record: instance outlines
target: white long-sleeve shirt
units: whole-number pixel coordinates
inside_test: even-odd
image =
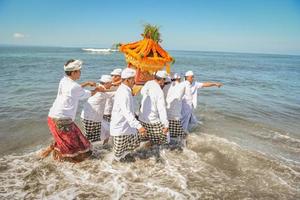
[[[104,115],[111,115],[114,102],[114,100],[115,92],[107,92],[108,96],[106,100],[104,112]]]
[[[59,118],[57,119],[66,118],[71,118],[74,122],[76,114],[76,113],[78,106],[79,100],[87,99],[91,96],[91,92],[82,88],[80,85],[68,77],[66,76],[61,79],[61,80],[59,84],[57,96],[51,108],[50,109],[48,116],[52,118]]]
[[[141,91],[142,99],[140,112],[139,117],[140,120],[146,123],[156,123],[161,122],[166,129],[169,125],[169,123],[167,117],[164,95],[164,94],[159,84],[154,80],[150,81],[148,81],[144,86]]]
[[[110,125],[110,134],[113,136],[136,134],[138,129],[142,127],[139,121],[135,118],[134,113],[134,105],[133,101],[132,92],[130,88],[126,85],[122,83],[117,90],[115,94],[114,103],[112,111],[112,115]]]
[[[101,92],[97,92],[94,96],[90,97],[84,105],[81,114],[81,118],[92,121],[96,122],[100,122],[102,121],[104,112],[106,100],[109,96],[108,94]]]
[[[165,85],[162,90],[163,90],[165,100],[166,98],[167,97],[170,90],[174,85],[173,83],[168,83],[170,84]]]
[[[193,106],[193,108],[196,108],[197,106],[197,93],[198,89],[202,88],[203,87],[203,83],[194,81],[192,84],[188,81],[185,81],[183,82],[186,86],[185,94],[183,98],[183,103],[185,103],[191,106]]]
[[[186,88],[186,84],[183,82],[179,83],[172,83],[172,84],[169,88],[168,92],[166,96],[166,105],[168,120],[180,120],[181,118],[181,113],[183,96],[184,96]]]

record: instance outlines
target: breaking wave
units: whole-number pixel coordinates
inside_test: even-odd
[[[51,157],[41,160],[37,156],[40,150],[20,155],[8,155],[0,158],[0,199],[39,199],[43,198],[52,199],[134,199],[138,198],[165,199],[299,199],[300,170],[299,166],[292,166],[269,157],[259,152],[245,150],[236,144],[225,139],[210,135],[197,133],[189,135],[187,143],[187,148],[171,150],[157,147],[148,151],[147,160],[141,156],[135,163],[120,163],[113,161],[112,145],[103,146],[95,144],[93,157],[79,164],[53,161]]]

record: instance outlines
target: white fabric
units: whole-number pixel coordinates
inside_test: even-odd
[[[165,126],[163,127],[168,127],[169,123],[168,122],[165,103],[164,94],[159,84],[154,80],[150,81],[148,81],[144,86],[141,91],[142,99],[139,118],[142,121],[146,123],[155,123],[160,122]]]
[[[198,89],[202,88],[203,87],[203,83],[194,81],[192,84],[188,81],[187,80],[183,82],[186,86],[186,88],[187,88],[185,92],[184,99],[186,103],[192,105],[194,109],[195,108],[197,107],[197,95]]]
[[[122,83],[117,90],[115,96],[114,103],[112,111],[112,115],[110,125],[110,134],[113,136],[136,134],[138,129],[142,127],[139,121],[135,118],[134,113],[134,104],[133,100],[132,91],[129,87]]]
[[[173,75],[173,79],[180,79],[181,78],[180,74],[176,73]]]
[[[182,103],[183,97],[185,93],[186,88],[186,84],[183,82],[181,83],[173,82],[170,87],[166,96],[166,105],[168,120],[180,120],[181,118]]]
[[[108,96],[106,100],[104,112],[104,115],[111,115],[114,101],[114,98],[115,92],[108,92],[106,93]],[[110,122],[106,121],[107,120],[102,120],[101,125],[101,140],[103,140],[107,138],[109,138],[110,134]]]
[[[187,71],[185,74],[185,76],[194,76],[194,75],[193,71]]]
[[[167,83],[171,82],[171,79],[168,75],[165,81],[165,83]]]
[[[112,110],[114,102],[114,100],[115,92],[107,92],[106,94],[109,96],[107,97],[104,111],[104,115],[111,115]]]
[[[160,71],[157,71],[155,75],[158,77],[163,78],[167,78],[168,76],[167,72],[162,70],[158,70]]]
[[[171,83],[169,84],[164,85],[163,90],[165,100],[170,90],[170,88],[174,85]]]
[[[112,77],[109,75],[102,75],[100,79],[99,78],[99,82],[107,83],[112,82]]]
[[[181,120],[182,128],[187,132],[197,124],[198,124],[198,121],[196,117],[193,112],[194,109],[193,109],[192,105],[186,104],[187,103],[182,103],[181,116]]]
[[[62,78],[59,84],[57,96],[49,112],[48,116],[52,118],[71,118],[74,122],[75,118],[79,100],[87,99],[91,96],[91,92],[87,90],[85,90],[77,83],[68,77],[64,76],[66,77]]]
[[[114,69],[111,73],[111,75],[116,75],[121,76],[122,70],[123,69],[118,68],[116,69]]]
[[[95,122],[101,122],[103,117],[106,100],[108,96],[106,93],[101,92],[97,92],[95,95],[90,97],[84,105],[81,114],[81,118]]]
[[[135,77],[136,73],[137,72],[133,69],[129,68],[125,68],[122,72],[121,74],[121,78],[123,79],[127,79],[130,78]]]
[[[194,81],[192,84],[188,81],[184,81],[183,84],[185,84],[185,92],[182,103],[182,108],[181,115],[182,113],[181,119],[182,125],[185,131],[188,131],[188,127],[192,125],[193,124],[197,123],[197,121],[196,117],[193,113],[193,111],[197,106],[197,90],[203,87],[203,83],[198,82]]]
[[[102,141],[110,137],[110,123],[108,121],[104,120],[102,120],[101,123],[101,133],[100,137]]]
[[[64,71],[71,71],[80,70],[82,66],[82,61],[78,60],[76,60],[70,63],[66,66],[64,64]]]

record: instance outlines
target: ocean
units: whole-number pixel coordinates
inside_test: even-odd
[[[51,157],[40,160],[37,154],[52,141],[52,137],[47,126],[47,114],[56,96],[59,81],[63,76],[63,64],[70,58],[83,60],[84,64],[80,81],[97,81],[102,74],[109,74],[112,69],[126,67],[124,57],[120,52],[98,51],[85,51],[79,48],[43,47],[2,47],[0,49],[0,101],[0,199],[300,199],[300,56],[282,55],[190,51],[169,51],[176,61],[171,70],[183,74],[188,70],[193,70],[196,78],[199,82],[214,81],[222,82],[225,86],[200,89],[198,93],[198,105],[196,114],[201,123],[191,132],[187,141],[187,147],[181,150],[156,149],[150,152],[147,159],[139,159],[134,163],[117,163],[113,161],[112,146],[95,145],[93,158],[78,164],[54,162]],[[77,120],[80,125],[79,118],[80,107],[78,111]]]

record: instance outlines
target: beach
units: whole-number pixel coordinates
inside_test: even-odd
[[[95,145],[93,158],[78,164],[54,162],[51,157],[40,160],[37,154],[51,142],[52,138],[47,126],[47,115],[56,95],[59,80],[63,77],[63,63],[70,58],[81,59],[84,63],[80,81],[97,81],[102,74],[108,74],[113,68],[124,68],[126,64],[123,55],[118,52],[85,51],[80,48],[46,47],[9,47],[0,47],[0,58],[2,72],[0,76],[0,139],[1,156],[0,161],[0,199],[134,199],[142,198],[163,199],[300,199],[300,90],[300,56],[263,54],[187,51],[169,51],[176,61],[170,70],[183,74],[188,70],[193,70],[196,78],[199,82],[212,81],[225,83],[222,88],[214,88],[200,89],[196,114],[201,123],[190,134],[187,141],[187,147],[180,150],[154,149],[150,152],[144,152],[136,162],[123,164],[114,162],[111,145],[105,146]],[[78,109],[77,120],[78,125],[81,110],[83,101]]]

